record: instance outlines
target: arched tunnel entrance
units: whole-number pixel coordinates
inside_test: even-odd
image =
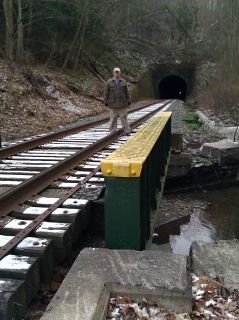
[[[175,75],[169,75],[171,76],[167,76],[160,81],[158,91],[159,95],[159,99],[176,99],[185,100],[187,93],[187,83],[184,79],[179,76]]]

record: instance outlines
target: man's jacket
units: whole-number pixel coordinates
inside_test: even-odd
[[[117,86],[114,80],[114,78],[110,78],[112,79],[108,80],[106,85],[104,102],[106,105],[107,103],[109,108],[124,108],[128,107],[128,102],[130,102],[130,97],[127,82],[122,78],[121,77]]]

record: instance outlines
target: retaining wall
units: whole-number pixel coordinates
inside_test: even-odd
[[[239,142],[239,128],[237,127],[228,127],[216,126],[215,121],[212,121],[205,115],[200,111],[196,111],[197,116],[199,117],[199,121],[202,123],[204,131],[208,131],[213,137],[216,137],[220,139],[229,139],[236,142]]]

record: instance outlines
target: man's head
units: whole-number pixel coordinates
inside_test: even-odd
[[[116,67],[113,69],[113,74],[116,79],[120,77],[120,72],[121,74],[120,69],[121,68]]]

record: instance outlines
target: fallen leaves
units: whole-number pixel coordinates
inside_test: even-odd
[[[192,320],[228,320],[239,319],[239,291],[235,290],[231,291],[223,286],[222,281],[222,277],[219,277],[220,281],[219,283],[218,278],[210,278],[203,276],[198,278],[196,275],[192,275],[192,282],[193,310],[189,313],[184,311],[178,312],[174,312],[169,310],[165,310],[160,304],[148,300],[144,297],[139,301],[134,301],[128,296],[124,295],[123,297],[119,296],[110,299],[108,307],[107,319],[130,320],[140,320],[138,319],[147,320],[181,320],[185,319]],[[222,297],[221,292],[224,287],[223,293],[227,296]]]
[[[107,317],[106,319],[117,319],[121,320],[124,319],[131,320],[138,319],[149,320],[153,319],[158,320],[162,319],[171,320],[192,319],[185,313],[180,313],[170,312],[166,310],[159,304],[146,299],[144,296],[141,301],[137,302],[134,301],[129,297],[125,295],[122,297],[117,295],[115,298],[111,298],[109,303]]]
[[[218,320],[227,319],[238,319],[239,313],[239,292],[236,290],[231,291],[228,289],[224,288],[223,292],[227,294],[222,298],[221,293],[222,284],[215,278],[201,277],[199,278],[193,275],[192,279],[193,285],[192,289],[194,304],[193,311],[190,315],[192,319],[198,319],[207,320],[214,319]]]
[[[39,95],[32,84],[27,79],[21,67],[15,66],[11,69],[4,60],[0,60],[0,76],[2,84],[0,92],[1,110],[1,132],[3,141],[14,140],[48,132],[76,121],[82,118],[109,112],[103,103],[95,98],[86,97],[79,93],[68,89],[66,75],[58,71],[46,70],[42,66],[32,68],[33,75],[38,81],[38,85],[41,95]],[[104,89],[104,84],[96,82],[96,94]],[[92,86],[89,85],[87,89],[90,93],[92,90]],[[74,77],[74,82],[81,81]],[[45,96],[44,100],[41,96]],[[47,72],[47,79],[45,74]]]

